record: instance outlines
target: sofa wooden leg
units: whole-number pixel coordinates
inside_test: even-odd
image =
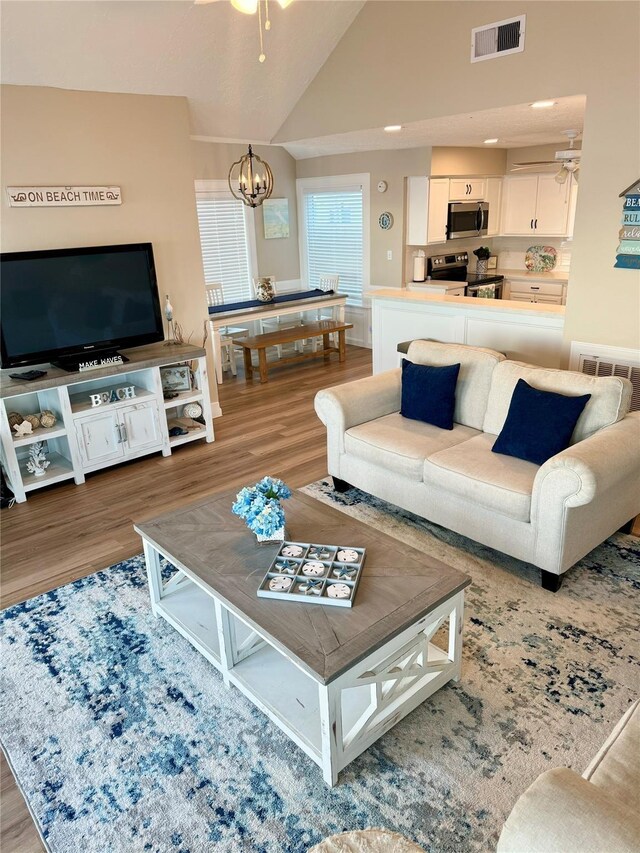
[[[334,488],[338,493],[344,493],[352,488],[351,484],[335,476],[332,476]]]
[[[555,593],[560,589],[563,579],[563,575],[559,575],[545,570],[541,570],[541,584],[543,589]]]
[[[634,517],[619,528],[619,532],[627,534],[631,534],[633,529],[634,524],[636,517]]]

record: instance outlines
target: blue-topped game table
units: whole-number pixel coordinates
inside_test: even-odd
[[[344,323],[344,314],[347,296],[331,291],[327,292],[317,289],[280,294],[267,304],[256,300],[247,300],[208,307],[208,314],[213,340],[213,353],[217,382],[222,383],[222,360],[220,344],[220,330],[228,326],[240,324],[255,320],[263,320],[289,314],[296,314],[317,309],[332,309],[333,319]]]

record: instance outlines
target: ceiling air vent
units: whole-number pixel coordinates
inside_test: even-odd
[[[516,17],[472,29],[471,48],[471,62],[476,62],[524,51],[525,20],[526,15]]]

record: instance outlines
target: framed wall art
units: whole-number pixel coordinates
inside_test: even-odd
[[[264,235],[265,239],[269,239],[288,238],[290,234],[289,229],[289,223],[288,198],[279,198],[277,199],[267,199],[262,203],[264,230]]]

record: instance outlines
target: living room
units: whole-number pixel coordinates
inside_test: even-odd
[[[557,593],[540,588],[540,564],[509,555],[509,546],[483,543],[479,520],[460,536],[435,514],[425,519],[401,503],[414,484],[385,499],[373,486],[335,492],[327,455],[327,431],[313,409],[316,392],[372,376],[367,306],[347,301],[347,361],[315,359],[271,369],[267,385],[228,373],[217,383],[210,334],[202,355],[214,440],[193,441],[164,456],[158,452],[40,489],[2,513],[2,581],[6,668],[1,742],[11,764],[3,763],[3,844],[10,850],[305,850],[342,831],[381,830],[369,849],[493,850],[516,802],[543,771],[570,767],[579,777],[637,696],[637,536],[615,532],[569,568]],[[640,341],[640,271],[615,267],[624,193],[640,176],[640,148],[637,40],[640,6],[637,2],[298,2],[270,9],[272,27],[262,32],[266,60],[259,63],[259,24],[228,4],[3,2],[2,172],[3,194],[2,252],[11,253],[78,247],[152,243],[162,309],[168,293],[176,320],[199,352],[207,313],[194,182],[226,181],[230,166],[252,146],[274,171],[275,197],[288,199],[289,238],[265,240],[262,208],[253,211],[257,275],[273,275],[286,292],[303,289],[297,181],[322,176],[369,174],[369,243],[363,289],[401,288],[407,279],[404,178],[429,172],[435,146],[408,144],[401,129],[375,150],[356,148],[355,136],[384,129],[583,95],[582,158],[559,367],[568,368],[573,341],[607,351],[638,352]],[[283,502],[287,526],[296,526],[295,500],[343,513],[345,532],[322,542],[366,547],[357,537],[341,542],[352,524],[396,540],[406,561],[415,550],[473,580],[466,593],[460,681],[451,679],[339,771],[337,786],[328,786],[318,765],[254,705],[230,672],[222,675],[163,619],[153,619],[139,531],[159,516],[235,492],[267,475],[279,478],[296,494]],[[585,825],[590,841],[549,815],[550,839],[527,844],[506,839],[501,850],[597,850],[606,825],[609,851],[632,849],[634,800],[600,820],[592,799],[575,800],[559,785],[556,805]],[[10,207],[8,187],[64,187],[119,186],[123,203],[88,207]],[[525,51],[484,62],[468,61],[471,29],[525,14]],[[260,601],[262,605],[311,612],[309,630],[326,643],[322,607]],[[333,633],[341,617],[358,617],[358,597],[352,609],[328,608]],[[199,93],[186,91],[182,63],[198,77]],[[216,65],[203,74],[197,58],[211,53]],[[377,223],[384,210],[396,220],[386,232]],[[512,523],[493,511],[506,536]],[[365,560],[359,598],[367,595]]]

